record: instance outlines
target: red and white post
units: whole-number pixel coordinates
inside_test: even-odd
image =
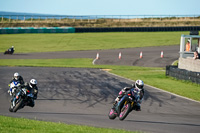
[[[122,57],[121,51],[119,54],[119,59],[123,58]]]
[[[164,54],[162,50],[161,52],[161,58],[165,57],[164,56]]]
[[[99,59],[99,53],[97,53],[96,58],[96,60]]]
[[[141,50],[140,54],[140,58],[142,58],[143,57],[142,52]]]

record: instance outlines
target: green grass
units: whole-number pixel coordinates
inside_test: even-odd
[[[190,98],[195,100],[200,101],[200,85],[194,83],[183,81],[178,80],[168,77],[165,76],[165,72],[164,68],[157,68],[145,67],[129,66],[125,66],[105,65],[92,65],[92,60],[94,59],[17,59],[19,60],[13,59],[0,59],[0,66],[35,66],[40,67],[38,66],[45,67],[69,67],[90,68],[96,68],[107,69],[111,69],[111,71],[110,72],[133,80],[141,79],[147,84],[176,94]],[[14,65],[9,64],[11,61]]]
[[[93,68],[93,66],[91,62],[94,60],[92,59],[0,59],[0,66],[25,66],[40,67],[38,66],[45,67],[73,67],[88,68],[86,67],[90,68]],[[13,63],[8,63],[11,62]]]
[[[189,32],[117,32],[113,33],[107,32],[109,33],[81,33],[51,34],[4,34],[0,35],[0,52],[4,52],[7,49],[12,46],[15,46],[16,53],[42,52],[57,51],[85,50],[106,49],[116,49],[121,48],[140,47],[155,46],[174,45],[179,45],[180,41],[180,38],[181,34],[189,34]]]
[[[45,122],[43,121],[32,120],[21,118],[15,118],[3,116],[0,116],[0,132],[3,133],[140,133],[138,132],[134,132],[122,130],[112,129],[104,128],[100,128],[85,126],[73,125],[69,125],[62,123]]]

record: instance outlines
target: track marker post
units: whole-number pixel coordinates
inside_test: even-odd
[[[97,53],[96,58],[96,60],[99,59],[99,53]]]
[[[140,58],[143,58],[142,51],[140,53]]]
[[[165,57],[164,56],[164,54],[162,50],[161,52],[161,58]]]
[[[119,59],[123,58],[122,57],[121,51],[119,54]]]

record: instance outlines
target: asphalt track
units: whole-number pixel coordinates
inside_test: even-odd
[[[60,122],[71,124],[76,124],[93,126],[98,127],[113,128],[129,130],[135,131],[136,130],[147,132],[164,133],[199,133],[200,129],[200,103],[193,101],[168,93],[162,91],[146,85],[145,88],[145,97],[142,106],[142,111],[138,112],[132,111],[123,122],[117,119],[113,120],[109,120],[107,115],[112,105],[114,99],[117,95],[120,89],[131,84],[132,81],[113,75],[101,70],[97,69],[67,68],[21,67],[0,67],[0,115],[3,115],[17,117],[23,117],[27,118],[47,121]],[[10,103],[9,104],[10,97],[7,92],[7,85],[13,75],[16,71],[23,75],[25,81],[29,81],[32,78],[36,78],[38,81],[39,92],[38,99],[34,108],[26,107],[16,113],[10,113],[8,110]],[[103,56],[98,60],[102,60]],[[15,57],[13,55],[8,57]]]
[[[176,60],[179,58],[179,45],[175,45],[173,46],[152,47],[138,48],[119,49],[109,50],[100,50],[80,51],[75,51],[55,52],[35,53],[25,53],[10,55],[3,55],[3,53],[0,53],[0,59],[47,59],[66,58],[96,58],[97,53],[99,53],[99,55],[100,59],[95,62],[95,64],[99,64],[118,65],[139,66],[152,67],[165,67],[166,65],[170,65]],[[162,50],[164,54],[164,58],[161,58],[161,52]],[[142,52],[143,57],[141,60],[140,57],[140,52]],[[119,59],[119,54],[121,52],[122,57],[123,58]]]

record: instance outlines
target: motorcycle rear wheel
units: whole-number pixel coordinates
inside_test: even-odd
[[[109,117],[109,119],[114,120],[115,119],[117,115],[115,113],[114,109],[111,109],[108,115]]]

